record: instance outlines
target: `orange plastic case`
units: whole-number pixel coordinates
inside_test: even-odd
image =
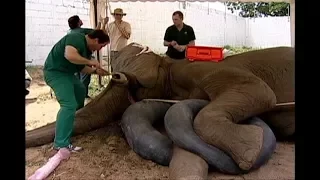
[[[216,47],[198,46],[187,46],[186,51],[186,58],[188,58],[190,62],[191,61],[211,61],[218,62],[223,60],[223,48]]]

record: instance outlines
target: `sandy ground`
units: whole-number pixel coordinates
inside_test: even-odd
[[[118,124],[114,123],[102,129],[72,138],[74,143],[83,147],[83,151],[79,153],[73,153],[71,157],[68,161],[64,162],[50,175],[48,179],[63,180],[96,180],[103,179],[114,180],[121,179],[129,180],[148,179],[152,180],[161,179],[169,179],[168,167],[164,167],[143,159],[133,152],[128,145],[125,140]],[[289,180],[294,179],[294,167],[295,160],[294,143],[279,142],[272,158],[268,163],[259,169],[246,175],[236,176],[231,176],[213,172],[209,172],[209,179],[224,180]],[[42,126],[54,121],[59,108],[59,106],[55,99],[51,99],[49,93],[50,89],[43,83],[41,71],[37,70],[30,70],[30,74],[34,79],[30,89],[31,93],[26,98],[31,99],[37,98],[38,99],[26,102],[26,129],[29,130]],[[26,149],[26,177],[28,177],[40,167],[45,164],[48,159],[50,149],[53,144],[49,144],[39,147]]]

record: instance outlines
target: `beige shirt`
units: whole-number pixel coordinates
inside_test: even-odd
[[[111,41],[110,46],[111,51],[119,51],[127,45],[128,38],[127,40],[122,34],[118,28],[115,24],[115,22],[111,22],[108,26],[109,26],[109,36]],[[122,21],[120,24],[120,28],[121,28],[127,32],[129,34],[131,34],[131,26],[128,22]]]

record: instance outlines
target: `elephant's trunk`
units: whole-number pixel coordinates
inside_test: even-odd
[[[112,74],[112,81],[118,84],[127,85],[129,81],[125,74],[117,72],[116,72]]]
[[[111,81],[106,89],[93,100],[83,108],[77,111],[74,124],[73,135],[78,135],[104,126],[118,116],[121,115],[130,104],[127,96],[128,92],[127,87],[118,84]],[[54,140],[55,132],[55,122],[54,122],[47,125],[27,132],[26,135],[26,148],[31,147],[43,145],[51,142]],[[127,82],[121,81],[115,81],[124,84]],[[115,77],[111,80],[118,80],[119,78]]]

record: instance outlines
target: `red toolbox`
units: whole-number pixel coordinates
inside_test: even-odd
[[[223,60],[223,48],[217,47],[198,46],[187,46],[186,51],[186,58],[188,58],[190,62],[191,61],[211,61],[218,62]]]

